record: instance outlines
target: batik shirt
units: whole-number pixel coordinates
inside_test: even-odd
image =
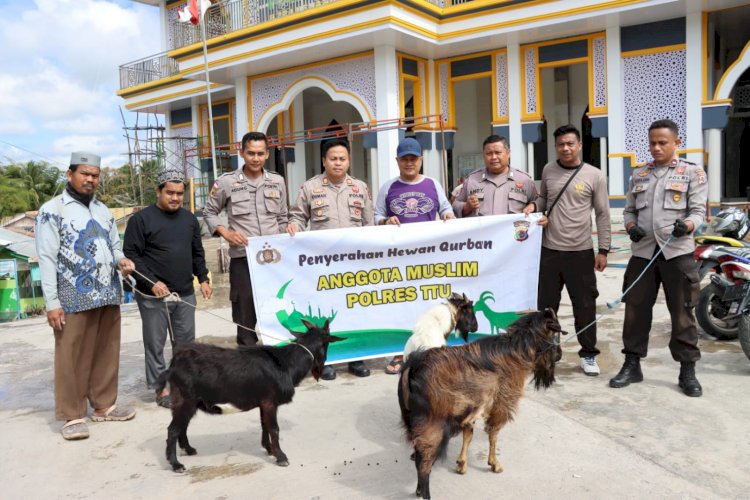
[[[88,207],[72,198],[68,193],[63,194],[45,203],[39,210],[36,221],[36,244],[47,312],[62,307],[66,313],[76,313],[108,305],[119,305],[121,300],[120,282],[117,272],[117,263],[124,257],[114,217],[103,203],[93,198]]]

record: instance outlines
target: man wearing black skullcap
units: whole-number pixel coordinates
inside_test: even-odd
[[[141,314],[145,355],[146,380],[149,387],[155,390],[159,376],[167,369],[163,352],[168,331],[173,351],[179,345],[193,341],[195,337],[195,310],[196,300],[192,277],[197,276],[204,299],[210,299],[212,292],[209,282],[199,224],[195,215],[183,208],[185,187],[183,173],[177,170],[165,170],[158,175],[157,203],[136,213],[128,222],[124,240],[124,254],[136,264],[140,276],[136,275],[136,299]],[[165,388],[155,394],[156,404],[168,408],[170,404],[169,389]]]

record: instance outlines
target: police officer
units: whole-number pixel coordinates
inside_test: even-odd
[[[321,155],[325,172],[306,181],[300,188],[296,203],[291,207],[289,224],[286,231],[293,236],[298,231],[304,231],[309,223],[310,230],[369,226],[373,224],[373,204],[368,186],[363,182],[348,175],[350,160],[350,147],[347,139],[331,139],[321,144]],[[370,371],[362,361],[349,362],[348,370],[356,376],[365,377],[370,375]],[[329,365],[325,365],[321,377],[325,380],[334,380],[337,372]]]
[[[526,173],[510,167],[510,150],[508,140],[504,137],[492,134],[483,141],[483,155],[485,167],[469,174],[465,180],[462,188],[452,205],[456,217],[466,217],[484,215],[511,214],[521,214],[529,204],[534,204],[532,211],[536,211],[535,201],[539,196],[533,179]]]
[[[248,328],[255,328],[257,318],[253,300],[248,263],[245,248],[248,243],[248,237],[281,233],[287,229],[288,213],[285,180],[279,175],[263,168],[269,156],[267,137],[263,133],[249,132],[243,136],[241,144],[241,155],[244,161],[243,168],[220,176],[214,184],[204,210],[204,217],[211,234],[221,236],[229,243],[230,269],[230,294],[233,321],[243,326],[237,326],[237,343],[241,345],[255,345],[258,340],[256,333]],[[225,207],[229,227],[225,226],[219,215]]]
[[[699,278],[696,264],[693,258],[694,242],[692,233],[704,220],[707,198],[707,178],[702,167],[678,158],[675,153],[681,142],[677,125],[670,120],[657,120],[649,128],[649,149],[654,161],[634,170],[629,183],[624,212],[625,227],[632,241],[632,256],[625,271],[624,290],[638,278],[660,247],[664,250],[625,297],[626,307],[623,328],[623,338],[625,361],[619,373],[609,381],[612,388],[620,388],[643,380],[639,359],[646,356],[654,306],[660,283],[663,287],[672,323],[671,338],[669,346],[673,359],[680,362],[679,386],[687,396],[698,397],[702,395],[702,388],[695,375],[695,363],[700,357],[697,331],[693,308],[699,292]]]

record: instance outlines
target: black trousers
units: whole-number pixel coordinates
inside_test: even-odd
[[[642,358],[647,356],[649,335],[652,324],[653,310],[660,285],[663,287],[672,325],[669,347],[674,361],[697,361],[701,357],[698,345],[698,335],[693,310],[698,298],[700,288],[697,265],[691,253],[665,260],[662,254],[627,294],[624,300],[626,304],[623,332],[623,353],[636,355]],[[623,292],[641,274],[650,260],[633,256],[629,261],[624,277]]]
[[[248,263],[246,257],[231,258],[229,271],[230,277],[230,300],[232,304],[232,320],[236,323],[254,329],[256,325],[257,319],[253,298]],[[258,343],[258,338],[255,332],[237,326],[237,343],[240,345],[254,345]]]
[[[559,308],[563,286],[567,289],[573,308],[575,330],[579,331],[594,321],[596,317],[596,299],[599,294],[597,288],[594,266],[595,258],[593,249],[578,251],[559,251],[542,247],[541,253],[538,298],[538,309],[541,310],[547,307],[551,307],[557,312]],[[581,348],[578,353],[580,357],[594,357],[601,352],[596,348],[597,338],[596,322],[577,337]]]

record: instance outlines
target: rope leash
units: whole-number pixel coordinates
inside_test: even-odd
[[[159,297],[142,292],[136,288],[134,281],[130,275],[128,278],[131,282],[134,291],[144,297],[161,300],[165,303],[165,307],[167,314],[170,337],[170,341],[174,342],[171,321],[169,314],[167,302],[176,302],[184,304],[198,310],[197,306],[184,301],[176,292],[172,292],[168,295],[163,297]],[[208,310],[201,310],[201,312],[211,315],[219,319],[233,324],[244,329],[257,334],[256,330],[234,322]],[[136,274],[155,287],[156,283],[133,268],[132,272]],[[273,340],[284,342],[289,342],[289,339],[278,337],[264,333],[263,335]],[[314,356],[308,348],[296,342],[292,342],[307,351],[314,360]]]
[[[576,337],[598,322],[605,316],[611,312],[622,303],[622,301],[627,294],[640,280],[655,261],[662,253],[664,249],[675,237],[670,234],[663,247],[660,247],[640,274],[617,299],[606,303],[608,310],[598,316],[590,323],[577,332],[561,341],[560,345],[564,344]]]

